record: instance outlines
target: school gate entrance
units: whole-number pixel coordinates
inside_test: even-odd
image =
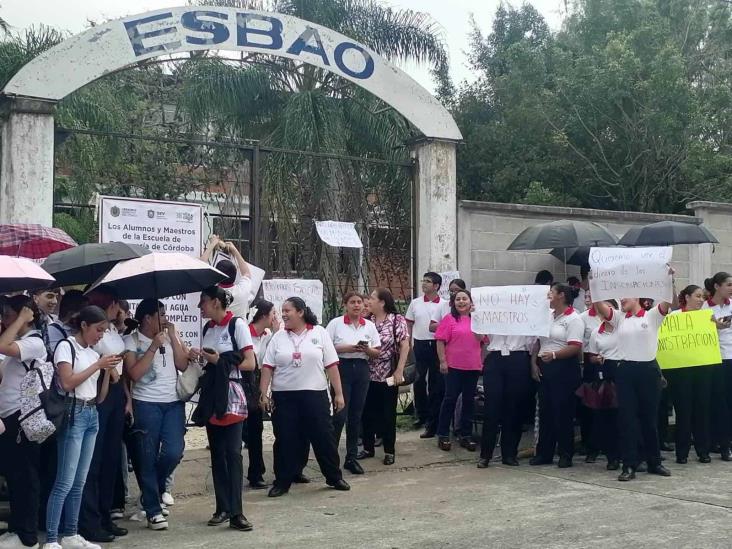
[[[155,11],[98,25],[57,45],[24,66],[2,90],[8,113],[3,125],[0,176],[0,223],[34,222],[51,226],[54,207],[55,142],[60,132],[65,138],[137,140],[145,138],[137,134],[100,134],[77,128],[55,128],[54,121],[55,104],[68,94],[101,77],[160,57],[206,50],[224,50],[288,58],[323,69],[371,93],[406,118],[422,137],[411,144],[411,162],[395,162],[371,158],[356,158],[268,148],[254,143],[209,143],[172,138],[193,149],[227,150],[232,166],[238,163],[246,177],[236,192],[225,187],[220,194],[230,207],[218,209],[218,225],[234,227],[239,235],[226,234],[251,243],[250,257],[274,276],[318,276],[335,287],[357,287],[365,282],[395,285],[371,260],[400,269],[406,257],[410,287],[415,275],[428,270],[446,271],[456,268],[456,215],[455,146],[462,136],[450,115],[426,89],[367,47],[327,28],[285,14],[217,7],[182,7]],[[278,155],[295,155],[305,171],[317,165],[327,190],[311,197],[295,183],[293,189],[272,189],[267,186],[267,170],[276,165]],[[314,235],[313,220],[328,219],[356,222],[365,249],[362,253],[325,248]],[[282,200],[295,197],[290,202],[290,214],[283,215]],[[382,184],[376,187],[361,182],[381,178]],[[201,201],[201,195],[184,198]]]

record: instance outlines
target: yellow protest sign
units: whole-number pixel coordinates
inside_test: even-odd
[[[708,309],[668,315],[664,321],[659,331],[657,360],[662,370],[716,364],[721,363],[721,358],[718,335],[716,325],[712,320],[712,311]]]

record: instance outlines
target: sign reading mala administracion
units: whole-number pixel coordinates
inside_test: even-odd
[[[99,228],[100,242],[122,242],[144,246],[154,252],[180,252],[196,257],[201,256],[202,210],[201,205],[186,203],[168,202],[108,197],[101,197],[99,209]],[[200,345],[201,318],[198,306],[200,294],[187,294],[165,299],[168,320],[175,324],[183,340],[188,344],[196,347]],[[130,302],[132,312],[138,302]]]

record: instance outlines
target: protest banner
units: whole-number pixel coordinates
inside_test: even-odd
[[[362,248],[363,245],[353,223],[333,221],[315,221],[316,229],[318,234],[322,241],[329,245],[334,247],[357,248]]]
[[[667,315],[659,331],[657,361],[662,369],[671,369],[718,364],[722,362],[716,325],[712,320],[712,312],[710,309],[691,311]]]
[[[253,303],[259,291],[266,273],[264,270],[251,263],[248,262],[250,270],[251,292],[250,299],[250,303]],[[212,265],[217,266],[218,262],[225,259],[231,261],[236,265],[235,260],[228,254],[218,249],[213,256]],[[237,277],[237,282],[241,274],[240,272]]]
[[[450,300],[449,286],[452,281],[456,279],[460,278],[460,274],[457,270],[455,271],[450,271],[439,273],[442,278],[442,284],[440,288],[439,295],[441,299],[448,301]]]
[[[321,323],[323,316],[323,283],[319,280],[289,279],[272,279],[262,281],[264,298],[274,304],[278,312],[281,311],[282,304],[290,297],[298,297],[302,298]]]
[[[512,286],[480,287],[471,289],[475,309],[471,316],[473,332],[481,334],[531,336],[548,336],[551,325],[552,312],[549,306],[548,296],[549,286]]]
[[[120,242],[142,245],[155,252],[178,252],[187,254],[197,258],[201,256],[202,220],[202,207],[198,204],[132,199],[101,196],[99,204],[99,239],[101,243]],[[200,347],[201,319],[198,307],[200,294],[188,294],[164,299],[169,321],[174,323],[184,342],[191,346]],[[138,301],[130,301],[131,310],[133,314]]]
[[[667,302],[671,302],[673,298],[672,278],[669,272],[669,263],[672,257],[673,247],[620,248],[590,248],[589,261],[591,269],[590,290],[594,301],[625,298],[648,298]]]

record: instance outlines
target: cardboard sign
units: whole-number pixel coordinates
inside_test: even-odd
[[[722,361],[716,324],[712,320],[712,313],[709,309],[667,315],[659,331],[657,361],[662,369],[672,369],[699,366],[718,364]]]
[[[471,289],[475,309],[471,316],[472,320],[472,329],[475,333],[497,335],[536,336],[548,336],[551,325],[552,314],[548,298],[549,286],[514,286],[480,287]]]
[[[302,298],[321,323],[323,316],[323,283],[319,280],[289,279],[272,279],[262,281],[264,298],[273,303],[278,311],[281,311],[282,304],[288,299],[292,297],[298,297]]]
[[[672,257],[673,247],[662,247],[632,248],[591,248],[589,258],[591,270],[590,289],[594,301],[627,298],[650,298],[658,301],[671,302],[673,298],[672,278],[669,272],[669,263]]]
[[[360,237],[356,231],[354,223],[333,221],[316,221],[315,223],[317,232],[322,241],[329,245],[334,247],[359,248],[363,247]]]
[[[440,298],[444,300],[449,302],[450,298],[449,287],[450,283],[454,280],[460,278],[460,274],[459,271],[450,271],[446,272],[439,273],[442,278],[442,284],[440,288],[439,294]]]

